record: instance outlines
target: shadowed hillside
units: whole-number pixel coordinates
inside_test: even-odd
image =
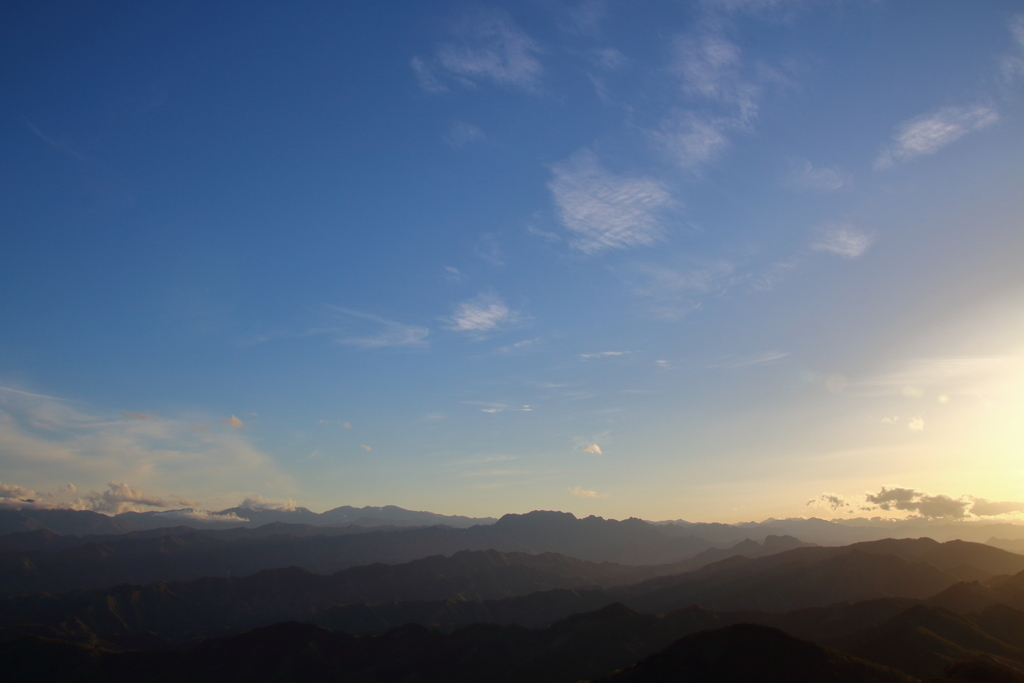
[[[909,683],[915,679],[896,671],[795,638],[770,627],[742,624],[694,634],[682,639],[663,652],[656,654],[621,672],[599,680],[617,683],[667,683],[679,681],[716,683],[757,681],[765,683],[819,683],[823,681],[842,683]]]
[[[158,583],[145,586],[122,585],[111,589],[77,591],[61,597],[39,594],[0,600],[0,625],[12,628],[28,622],[54,627],[76,620],[97,633],[118,634],[153,631],[176,640],[229,633],[283,620],[300,619],[335,624],[340,620],[313,616],[336,605],[369,604],[386,606],[436,601],[457,606],[480,605],[480,601],[560,589],[590,586],[609,586],[637,581],[666,570],[662,567],[635,567],[578,560],[551,553],[536,555],[490,551],[462,551],[450,557],[435,556],[400,565],[377,564],[350,568],[326,577],[295,568],[268,570],[243,578],[204,578],[189,582]],[[532,601],[532,610],[552,616],[545,624],[577,611],[586,611],[613,601],[594,597],[583,604],[570,600],[562,612],[544,600]],[[479,620],[487,611],[468,609],[458,623],[464,625]],[[419,619],[397,618],[387,626],[396,626]],[[504,611],[507,615],[525,616],[523,608]],[[356,614],[366,621],[365,608]],[[537,616],[524,622],[537,623]]]
[[[58,592],[81,588],[96,588],[121,584],[195,579],[206,576],[246,576],[268,568],[297,566],[314,573],[328,574],[357,565],[379,562],[396,564],[434,555],[450,555],[463,550],[493,550],[534,554],[553,552],[590,561],[640,565],[680,563],[711,545],[702,539],[668,537],[651,524],[635,519],[618,521],[592,517],[578,519],[569,513],[535,512],[524,515],[507,515],[494,524],[461,529],[440,526],[397,530],[370,530],[354,527],[317,533],[310,527],[264,527],[256,530],[196,531],[185,527],[169,532],[158,530],[78,543],[39,532],[8,541],[8,547],[21,549],[0,554],[0,590],[23,592]],[[780,539],[779,549],[800,541]],[[701,565],[699,561],[676,571]]]

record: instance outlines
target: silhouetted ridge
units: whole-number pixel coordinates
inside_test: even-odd
[[[754,681],[762,683],[820,683],[824,681],[839,683],[910,683],[913,679],[899,672],[792,637],[777,629],[751,624],[739,624],[686,636],[664,651],[651,656],[626,670],[599,680],[617,683],[675,683],[681,681],[689,683],[748,683]]]

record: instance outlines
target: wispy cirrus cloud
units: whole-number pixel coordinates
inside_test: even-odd
[[[771,350],[760,353],[729,358],[720,361],[709,366],[713,368],[735,369],[759,365],[764,365],[787,357],[791,353],[775,350]]]
[[[606,351],[602,352],[579,354],[581,359],[586,360],[596,358],[614,357],[631,354],[631,351]]]
[[[534,408],[529,405],[513,405],[509,404],[479,401],[466,401],[462,403],[468,405],[481,406],[480,411],[492,414],[509,411],[516,412],[532,412]]]
[[[683,110],[679,110],[662,120],[658,128],[647,131],[647,135],[655,147],[664,151],[680,166],[690,169],[695,169],[719,155],[729,144],[727,133],[732,124],[729,119],[703,116]]]
[[[629,63],[629,59],[619,50],[615,48],[603,48],[594,52],[592,56],[594,64],[604,69],[611,71],[617,70]]]
[[[82,161],[92,162],[92,160],[86,156],[75,147],[65,142],[44,133],[28,119],[24,117],[24,121],[31,131],[52,148]]]
[[[568,491],[572,496],[587,498],[605,498],[609,497],[607,493],[600,493],[593,490],[587,490],[580,486],[573,487],[569,487]]]
[[[811,245],[811,249],[830,253],[848,259],[854,259],[864,254],[875,241],[875,235],[848,223],[829,223],[818,229],[818,237]]]
[[[815,167],[808,159],[799,159],[791,162],[789,174],[786,179],[786,183],[789,187],[801,191],[835,191],[849,184],[849,178],[836,167]]]
[[[458,84],[464,87],[476,87],[480,82],[490,81],[499,85],[531,91],[536,89],[544,69],[538,57],[541,52],[540,45],[530,37],[504,12],[494,9],[481,9],[465,14],[452,28],[452,40],[439,45],[431,58],[412,57],[411,64],[421,89],[430,93],[441,93],[450,89],[450,84]]]
[[[906,361],[901,368],[869,377],[854,383],[852,389],[862,396],[900,396],[913,399],[961,394],[980,396],[990,396],[999,392],[1009,377],[1013,377],[1024,371],[1024,359],[1012,356],[966,356],[942,358],[922,358]]]
[[[605,169],[591,150],[583,149],[565,162],[552,166],[553,177],[548,184],[561,222],[572,234],[571,245],[589,255],[605,249],[623,249],[651,244],[666,237],[662,214],[675,204],[665,184],[648,177],[616,175]]]
[[[452,315],[442,319],[449,330],[468,333],[478,338],[483,338],[489,334],[522,324],[527,318],[519,312],[512,309],[498,296],[491,292],[485,292],[472,299],[463,302],[457,305]]]
[[[377,315],[333,305],[325,305],[317,309],[322,319],[320,325],[300,331],[285,330],[259,334],[243,339],[240,343],[245,346],[267,343],[281,339],[301,339],[319,337],[328,337],[338,344],[360,348],[403,347],[423,347],[429,344],[426,338],[429,334],[429,329],[422,326],[403,324]],[[459,276],[458,271],[453,268],[447,268],[448,276]],[[369,323],[361,323],[357,321],[369,321]]]
[[[1011,19],[1008,26],[1010,32],[1014,40],[1013,50],[1001,56],[1000,67],[1005,84],[1011,84],[1019,78],[1024,77],[1024,14],[1019,14]]]
[[[600,32],[600,23],[607,16],[608,6],[608,0],[578,0],[574,2],[565,2],[556,7],[560,17],[559,25],[562,30],[571,34],[586,37],[597,37]]]
[[[724,26],[729,23],[716,17],[719,7],[709,6],[710,12],[694,31],[676,36],[673,45],[673,58],[667,70],[678,80],[680,98],[668,115],[645,131],[652,147],[665,154],[681,167],[694,171],[719,156],[730,144],[730,136],[736,132],[749,131],[758,114],[761,99],[766,85],[783,80],[776,71],[763,64],[749,64],[744,60],[741,48],[726,36]]]
[[[503,346],[495,350],[496,353],[511,355],[526,353],[534,350],[538,346],[544,342],[540,336],[535,338],[525,339],[509,345]]]
[[[731,111],[736,123],[745,124],[757,115],[761,86],[745,78],[741,71],[742,63],[742,51],[737,45],[715,30],[709,30],[702,33],[677,37],[674,47],[674,59],[671,69],[680,79],[682,90],[688,95],[723,105]]]
[[[977,131],[992,125],[999,121],[999,115],[992,107],[981,105],[972,106],[954,106],[944,107],[936,111],[913,118],[897,126],[892,143],[879,154],[874,163],[875,169],[886,169],[898,163],[902,163],[923,155],[933,154],[971,132]]]
[[[680,267],[671,267],[650,263],[634,263],[620,270],[619,274],[635,295],[650,299],[652,303],[651,310],[655,317],[668,320],[678,319],[700,308],[702,297],[722,292],[735,280],[735,266],[725,261],[713,261]]]
[[[474,143],[486,141],[486,137],[481,128],[473,124],[459,121],[453,124],[443,138],[446,143],[455,149],[463,149]]]
[[[337,343],[366,349],[388,347],[419,347],[426,346],[429,329],[421,326],[404,324],[376,315],[336,306],[327,306],[328,310],[335,314],[374,322],[374,329],[363,335],[353,335],[340,328],[332,328],[328,330],[318,330],[317,333],[329,333],[335,335]]]
[[[43,394],[33,393],[9,387],[0,386],[0,391],[8,392],[32,398],[48,399],[58,401],[70,401],[70,399],[62,398]]]
[[[736,13],[759,13],[798,6],[804,4],[804,0],[704,0],[703,5],[713,11],[718,11],[731,14]]]

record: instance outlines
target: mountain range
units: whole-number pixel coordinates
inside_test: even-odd
[[[187,509],[140,512],[126,512],[112,516],[90,511],[42,508],[26,504],[19,509],[0,509],[0,534],[45,529],[64,535],[108,535],[186,525],[201,530],[252,528],[274,523],[328,527],[358,526],[363,528],[392,527],[398,528],[443,525],[456,528],[493,524],[498,520],[491,517],[477,518],[408,510],[395,506],[338,507],[318,514],[302,507],[271,508],[248,504],[217,511]],[[650,522],[668,536],[702,538],[712,547],[726,548],[748,538],[761,543],[769,535],[792,536],[820,545],[843,545],[886,538],[929,537],[939,541],[956,540],[1003,543],[1005,548],[1017,552],[1024,549],[1024,525],[1005,522],[928,520],[917,518],[901,520],[855,518],[826,520],[812,517],[779,519],[730,524],[693,522],[678,520]]]
[[[762,534],[770,526],[662,524],[537,511],[470,526],[333,526],[275,521],[221,529],[178,526],[129,530],[133,517],[56,514],[49,520],[55,527],[72,520],[80,534],[59,533],[32,516],[6,517],[38,528],[0,535],[0,664],[7,680],[188,681],[672,681],[1024,681],[1024,556],[995,546],[961,540],[892,538],[826,546],[780,534]]]
[[[0,536],[0,590],[19,592],[47,591],[52,592],[135,583],[249,575],[265,569],[296,566],[317,574],[330,574],[349,567],[377,562],[396,564],[434,555],[451,555],[463,550],[490,550],[535,554],[551,552],[589,561],[637,565],[678,565],[676,573],[704,565],[720,555],[698,556],[712,547],[704,538],[666,536],[660,528],[637,519],[620,521],[591,517],[579,519],[568,513],[538,511],[523,515],[506,515],[494,524],[459,529],[443,526],[407,528],[318,527],[275,523],[254,529],[200,530],[185,527],[133,532],[111,536],[60,536],[46,529]],[[770,537],[764,546],[756,544],[737,549],[732,555],[773,552],[808,544],[790,537]]]

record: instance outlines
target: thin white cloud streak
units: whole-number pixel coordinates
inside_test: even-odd
[[[452,315],[441,319],[447,323],[447,329],[459,332],[464,332],[480,338],[487,334],[499,331],[513,325],[518,325],[524,321],[524,316],[520,313],[509,308],[502,299],[493,293],[484,293],[457,305]]]
[[[733,265],[724,261],[719,261],[688,268],[674,268],[648,263],[635,263],[620,271],[620,275],[635,295],[652,299],[651,313],[658,319],[675,320],[701,308],[700,296],[720,292],[735,281]]]
[[[1024,77],[1024,14],[1020,14],[1011,19],[1008,28],[1016,43],[1015,51],[1003,55],[1000,61],[1000,67],[1005,84],[1010,85],[1019,78]]]
[[[848,184],[848,178],[836,167],[816,167],[807,159],[793,161],[787,180],[787,185],[797,190],[804,191],[824,191],[828,192],[837,190]]]
[[[501,243],[494,235],[485,233],[481,235],[477,243],[474,248],[474,253],[481,258],[491,264],[498,267],[504,266]]]
[[[494,462],[503,462],[517,460],[518,456],[513,456],[501,454],[494,454],[490,455],[484,455],[474,458],[450,462],[449,465],[455,466],[462,465],[471,465],[484,464]]]
[[[562,9],[563,21],[560,21],[560,26],[563,31],[575,35],[592,38],[598,36],[600,32],[600,24],[607,14],[607,0],[578,0],[574,6],[567,6]]]
[[[592,254],[605,249],[620,249],[648,245],[665,238],[662,213],[673,206],[674,202],[666,186],[659,181],[646,177],[631,177],[612,174],[601,165],[593,152],[585,149],[577,153],[565,162],[552,166],[553,177],[548,184],[561,222],[574,235],[570,242],[573,247],[587,254]]]
[[[971,132],[977,131],[992,125],[999,121],[999,114],[991,107],[980,105],[973,106],[952,106],[942,108],[932,113],[918,116],[899,125],[893,137],[893,144],[888,147],[876,158],[873,166],[877,169],[886,169],[898,163],[902,163],[923,155],[933,154]]]
[[[449,91],[449,88],[435,76],[432,68],[420,57],[413,57],[410,62],[420,88],[425,92],[432,94],[438,94]]]
[[[572,496],[587,498],[607,498],[608,494],[604,493],[600,493],[593,490],[584,489],[580,486],[573,487],[569,487],[568,491]]]
[[[804,4],[804,0],[704,0],[703,5],[711,11],[720,11],[726,13],[760,13],[777,9],[798,6]]]
[[[32,393],[8,387],[0,386],[0,390],[9,392],[29,397],[61,401],[71,401],[71,399],[63,398],[40,394]]]
[[[606,48],[595,51],[593,60],[596,65],[606,70],[613,71],[620,69],[628,63],[629,59],[620,51],[614,48]]]
[[[492,414],[509,411],[518,412],[532,412],[534,408],[529,405],[516,406],[502,403],[498,403],[477,401],[464,401],[464,405],[485,406],[480,408],[481,412]]]
[[[851,384],[851,390],[862,396],[901,396],[909,398],[921,398],[928,394],[989,396],[999,392],[1008,379],[1024,369],[1024,359],[1012,356],[979,356],[917,359],[906,362],[903,368],[896,371],[873,376]]]
[[[813,250],[827,252],[848,259],[853,259],[862,256],[871,246],[875,240],[874,234],[860,229],[850,223],[831,223],[819,228],[819,237],[811,246]]]
[[[539,345],[543,343],[543,339],[540,337],[529,339],[525,339],[496,349],[495,353],[511,355],[526,353],[533,350]]]
[[[733,265],[720,261],[702,267],[680,270],[652,264],[634,264],[632,271],[641,277],[641,282],[634,284],[634,292],[639,295],[660,298],[671,298],[687,292],[707,293],[720,289],[734,271]]]
[[[788,357],[791,353],[773,350],[749,356],[745,356],[726,361],[709,366],[709,367],[714,368],[733,369],[766,364]]]
[[[338,336],[336,342],[360,348],[402,347],[420,347],[428,344],[427,338],[430,329],[420,326],[403,324],[375,315],[335,306],[327,306],[330,311],[348,316],[372,321],[383,328],[380,332],[366,336]],[[318,330],[317,333],[329,333],[340,334],[341,330]]]
[[[350,332],[351,322],[343,325],[335,324],[311,328],[301,332],[287,331],[278,331],[249,336],[239,342],[243,347],[266,343],[280,339],[300,339],[323,336],[332,337],[335,343],[361,348],[398,347],[420,347],[428,345],[429,328],[401,323],[379,316],[334,305],[324,305],[321,310],[322,314],[334,320],[342,318],[354,318],[366,320],[376,323],[379,331],[360,336]],[[453,268],[447,268],[447,277],[458,277],[458,271]]]
[[[632,353],[628,351],[607,351],[603,352],[580,354],[580,359],[586,360],[595,358],[612,357],[620,356]]]
[[[439,45],[430,61],[416,56],[410,62],[420,86],[425,92],[436,94],[449,90],[447,82],[454,82],[466,87],[475,87],[479,81],[492,81],[500,85],[534,91],[544,70],[538,56],[542,52],[539,44],[531,38],[504,12],[497,10],[481,10],[466,14],[455,26],[452,33],[454,40]]]
[[[774,286],[788,278],[795,270],[799,266],[799,261],[796,257],[788,261],[771,263],[766,268],[759,272],[750,274],[747,280],[754,291],[768,291],[774,288]]]
[[[501,477],[521,475],[529,473],[529,470],[505,470],[493,469],[484,471],[466,472],[462,473],[458,476],[467,478],[482,477]]]
[[[296,508],[296,502],[290,498],[279,500],[268,499],[258,494],[246,497],[243,501],[236,506],[242,510],[257,511],[294,511]]]
[[[58,151],[83,161],[91,162],[93,161],[84,155],[72,146],[63,142],[57,140],[45,134],[28,119],[24,118],[25,122],[30,129],[34,133],[49,146]]]
[[[478,126],[464,122],[456,122],[450,128],[444,137],[445,142],[455,149],[463,149],[474,143],[486,141],[486,137],[481,128]]]

